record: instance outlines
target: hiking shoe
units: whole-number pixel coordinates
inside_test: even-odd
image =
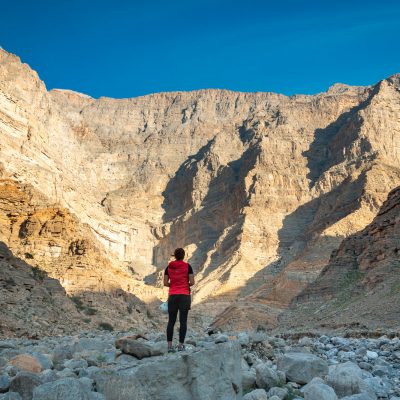
[[[180,351],[185,351],[185,345],[178,345],[177,349],[178,353]]]
[[[175,353],[176,351],[173,347],[172,348],[168,348],[168,353]]]

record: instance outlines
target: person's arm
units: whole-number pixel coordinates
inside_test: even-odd
[[[169,287],[170,287],[169,276],[168,271],[168,267],[167,267],[164,272],[164,286]]]
[[[189,286],[193,286],[195,283],[193,270],[190,264],[189,265],[189,276],[188,274],[189,278]]]

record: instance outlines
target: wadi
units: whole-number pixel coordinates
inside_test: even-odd
[[[168,92],[127,99],[95,98],[65,89],[48,90],[36,72],[16,56],[0,48],[0,338],[0,399],[13,399],[248,399],[398,399],[400,388],[400,74],[387,77],[370,86],[358,87],[337,83],[321,94],[287,96],[268,92],[246,93],[211,89],[188,92]],[[186,354],[165,354],[165,317],[158,308],[168,295],[162,284],[164,270],[176,247],[182,247],[195,274],[188,337],[190,341]],[[168,394],[152,382],[152,375],[175,382]],[[168,359],[176,359],[176,374],[168,370]],[[116,347],[114,342],[127,335],[132,337]]]

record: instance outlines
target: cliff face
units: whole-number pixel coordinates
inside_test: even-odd
[[[321,327],[332,328],[344,326],[352,326],[366,329],[371,327],[377,330],[389,327],[400,329],[400,311],[399,307],[400,285],[400,187],[396,187],[389,195],[371,224],[358,233],[351,235],[342,242],[338,249],[333,252],[329,262],[316,280],[292,301],[291,309],[280,317],[281,323],[300,330],[308,329],[312,327]]]
[[[256,321],[269,309],[268,321],[273,323],[277,314],[316,277],[344,238],[362,229],[371,222],[390,190],[400,184],[399,158],[400,154],[400,77],[394,76],[371,87],[334,86],[325,93],[313,96],[286,96],[269,93],[240,93],[218,90],[156,94],[138,98],[117,100],[106,98],[94,99],[81,94],[63,90],[47,91],[35,72],[13,55],[0,50],[0,160],[3,177],[21,184],[28,183],[52,205],[56,204],[88,229],[85,235],[101,256],[117,270],[132,274],[139,287],[143,278],[154,282],[175,247],[185,247],[198,277],[194,299],[200,313],[205,307],[209,317],[229,306],[219,321],[231,321],[238,315],[250,313],[249,322]],[[10,248],[23,254],[30,251],[22,238],[5,241]],[[159,289],[148,287],[132,291],[145,301],[145,296],[161,296]],[[61,253],[66,254],[69,238],[61,245]],[[86,270],[94,264],[91,260],[81,270]],[[57,274],[52,266],[48,273]]]

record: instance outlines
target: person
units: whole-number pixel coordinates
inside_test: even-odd
[[[178,351],[181,351],[185,349],[184,342],[187,330],[187,323],[188,313],[191,307],[190,287],[194,285],[194,274],[191,265],[183,261],[185,256],[185,252],[183,248],[177,248],[174,252],[175,260],[170,262],[166,268],[164,274],[164,286],[169,287],[168,306],[168,314],[169,316],[167,328],[167,334],[168,352],[173,352],[175,351],[172,344],[174,328],[178,312],[179,310],[179,323],[180,321]]]

